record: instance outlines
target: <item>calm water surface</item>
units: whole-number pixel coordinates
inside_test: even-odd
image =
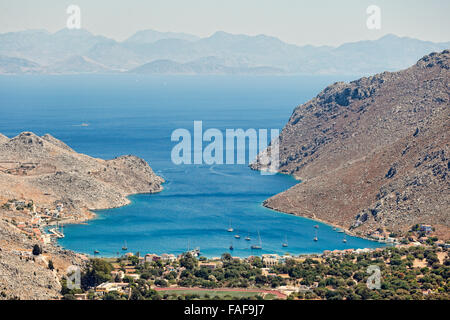
[[[171,77],[122,75],[124,76],[91,76],[0,76],[0,132],[11,137],[23,131],[32,131],[40,135],[49,133],[62,140],[78,151],[96,157],[110,159],[123,154],[134,154],[147,160],[155,172],[166,179],[163,193],[148,195],[132,195],[130,205],[115,209],[98,211],[98,219],[89,221],[87,225],[65,225],[66,237],[59,242],[62,246],[76,251],[91,254],[98,249],[103,256],[116,256],[126,240],[129,251],[145,253],[181,253],[189,248],[200,247],[202,254],[209,257],[216,256],[228,251],[231,243],[234,247],[233,255],[242,257],[261,253],[313,253],[336,249],[378,247],[379,243],[347,236],[347,243],[342,243],[343,235],[332,230],[330,226],[307,219],[280,213],[262,207],[262,201],[275,194],[287,189],[297,183],[292,177],[281,175],[265,176],[249,169],[247,165],[173,165],[170,155],[174,143],[170,141],[171,132],[179,127],[192,131],[194,120],[202,120],[204,129],[217,128],[224,132],[228,128],[282,129],[295,106],[310,99],[332,82],[352,79],[341,77],[275,77],[181,76]],[[251,250],[250,245],[257,243],[257,231],[260,232],[263,250]],[[319,241],[313,242],[316,223],[320,226],[318,230]],[[236,232],[227,232],[230,220]],[[282,243],[287,238],[289,246],[283,249]],[[233,238],[236,233],[241,235],[240,241]],[[253,241],[243,240],[248,234]],[[80,126],[84,122],[90,126]]]

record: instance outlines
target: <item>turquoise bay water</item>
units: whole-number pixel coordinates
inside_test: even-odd
[[[145,253],[181,253],[189,248],[200,247],[202,254],[209,257],[216,256],[229,251],[230,243],[234,246],[233,256],[246,256],[265,253],[317,253],[327,249],[363,248],[378,247],[379,243],[349,236],[346,243],[341,242],[343,235],[332,230],[330,226],[307,219],[277,212],[265,208],[260,204],[266,199],[298,183],[292,177],[281,175],[265,176],[249,169],[247,165],[173,165],[169,154],[175,143],[170,141],[171,132],[178,128],[193,129],[193,121],[202,119],[204,129],[217,128],[224,132],[228,128],[282,129],[295,106],[308,100],[333,81],[352,79],[340,77],[285,77],[143,76],[126,75],[107,76],[91,75],[87,76],[28,76],[0,77],[0,132],[11,137],[23,131],[32,131],[40,135],[49,133],[62,140],[78,151],[96,157],[110,159],[123,154],[134,154],[147,160],[155,172],[167,179],[162,193],[130,196],[131,204],[120,208],[99,211],[97,219],[89,221],[87,225],[65,225],[66,237],[59,242],[62,246],[76,251],[91,254],[98,249],[103,256],[113,256],[121,252],[122,244],[127,241],[129,251]],[[257,242],[257,231],[260,232],[263,250],[253,250],[249,247]],[[320,226],[318,230],[319,241],[313,241],[316,223]],[[230,219],[236,232],[226,232]],[[289,244],[288,249],[281,246],[286,236]],[[237,232],[241,235],[240,241],[233,238]],[[253,240],[249,242],[244,240],[248,233]]]

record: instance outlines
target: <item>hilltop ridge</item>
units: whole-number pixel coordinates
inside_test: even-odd
[[[131,155],[123,156],[110,160],[102,160],[78,153],[61,141],[48,134],[40,137],[31,132],[23,132],[10,139],[4,136],[0,136],[0,196],[6,199],[30,199],[37,203],[50,206],[55,203],[61,203],[74,212],[80,214],[85,210],[103,209],[120,206],[128,203],[126,196],[137,193],[151,193],[161,191],[164,180],[155,174],[148,164],[144,160]]]
[[[233,34],[220,31],[203,38],[182,33],[160,32],[149,30],[140,31],[124,41],[119,42],[102,36],[94,35],[85,30],[73,30],[63,29],[55,33],[36,30],[0,34],[0,74],[105,74],[128,72],[140,74],[255,74],[340,75],[362,75],[373,74],[384,70],[395,71],[409,66],[425,54],[432,51],[440,51],[449,47],[449,42],[437,43],[390,34],[375,40],[365,40],[342,44],[336,47],[328,46],[297,45],[284,42],[278,38],[261,34],[257,35]]]

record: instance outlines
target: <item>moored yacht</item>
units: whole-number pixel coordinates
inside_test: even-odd
[[[258,230],[258,245],[253,245],[252,244],[251,249],[255,249],[258,250],[262,249],[262,244],[260,234]]]
[[[234,230],[232,227],[231,220],[230,218],[229,227],[227,230],[229,232],[233,232]]]
[[[285,240],[282,244],[282,247],[288,247],[287,235],[286,237],[285,235]]]

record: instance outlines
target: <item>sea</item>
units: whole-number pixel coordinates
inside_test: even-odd
[[[226,129],[282,129],[295,107],[311,99],[327,86],[337,81],[348,81],[358,77],[342,76],[157,76],[124,74],[120,75],[44,75],[0,76],[0,132],[12,138],[23,131],[31,131],[39,135],[48,133],[63,141],[78,152],[105,159],[131,154],[141,157],[147,161],[155,172],[166,180],[161,193],[131,195],[129,205],[118,208],[97,211],[97,217],[84,224],[64,225],[65,237],[57,242],[64,248],[91,255],[98,249],[100,256],[112,257],[124,254],[122,248],[126,242],[127,252],[179,254],[198,247],[204,257],[216,257],[226,253],[241,257],[273,253],[294,255],[352,248],[376,248],[384,244],[348,235],[344,244],[343,235],[326,224],[268,209],[262,206],[264,200],[301,182],[287,175],[264,175],[249,168],[247,158],[245,164],[174,164],[170,153],[177,143],[170,139],[175,129],[185,129],[193,133],[194,121],[202,121],[203,129],[216,128],[225,134]],[[262,249],[252,249],[251,245],[261,245]],[[229,233],[230,224],[234,231]]]

